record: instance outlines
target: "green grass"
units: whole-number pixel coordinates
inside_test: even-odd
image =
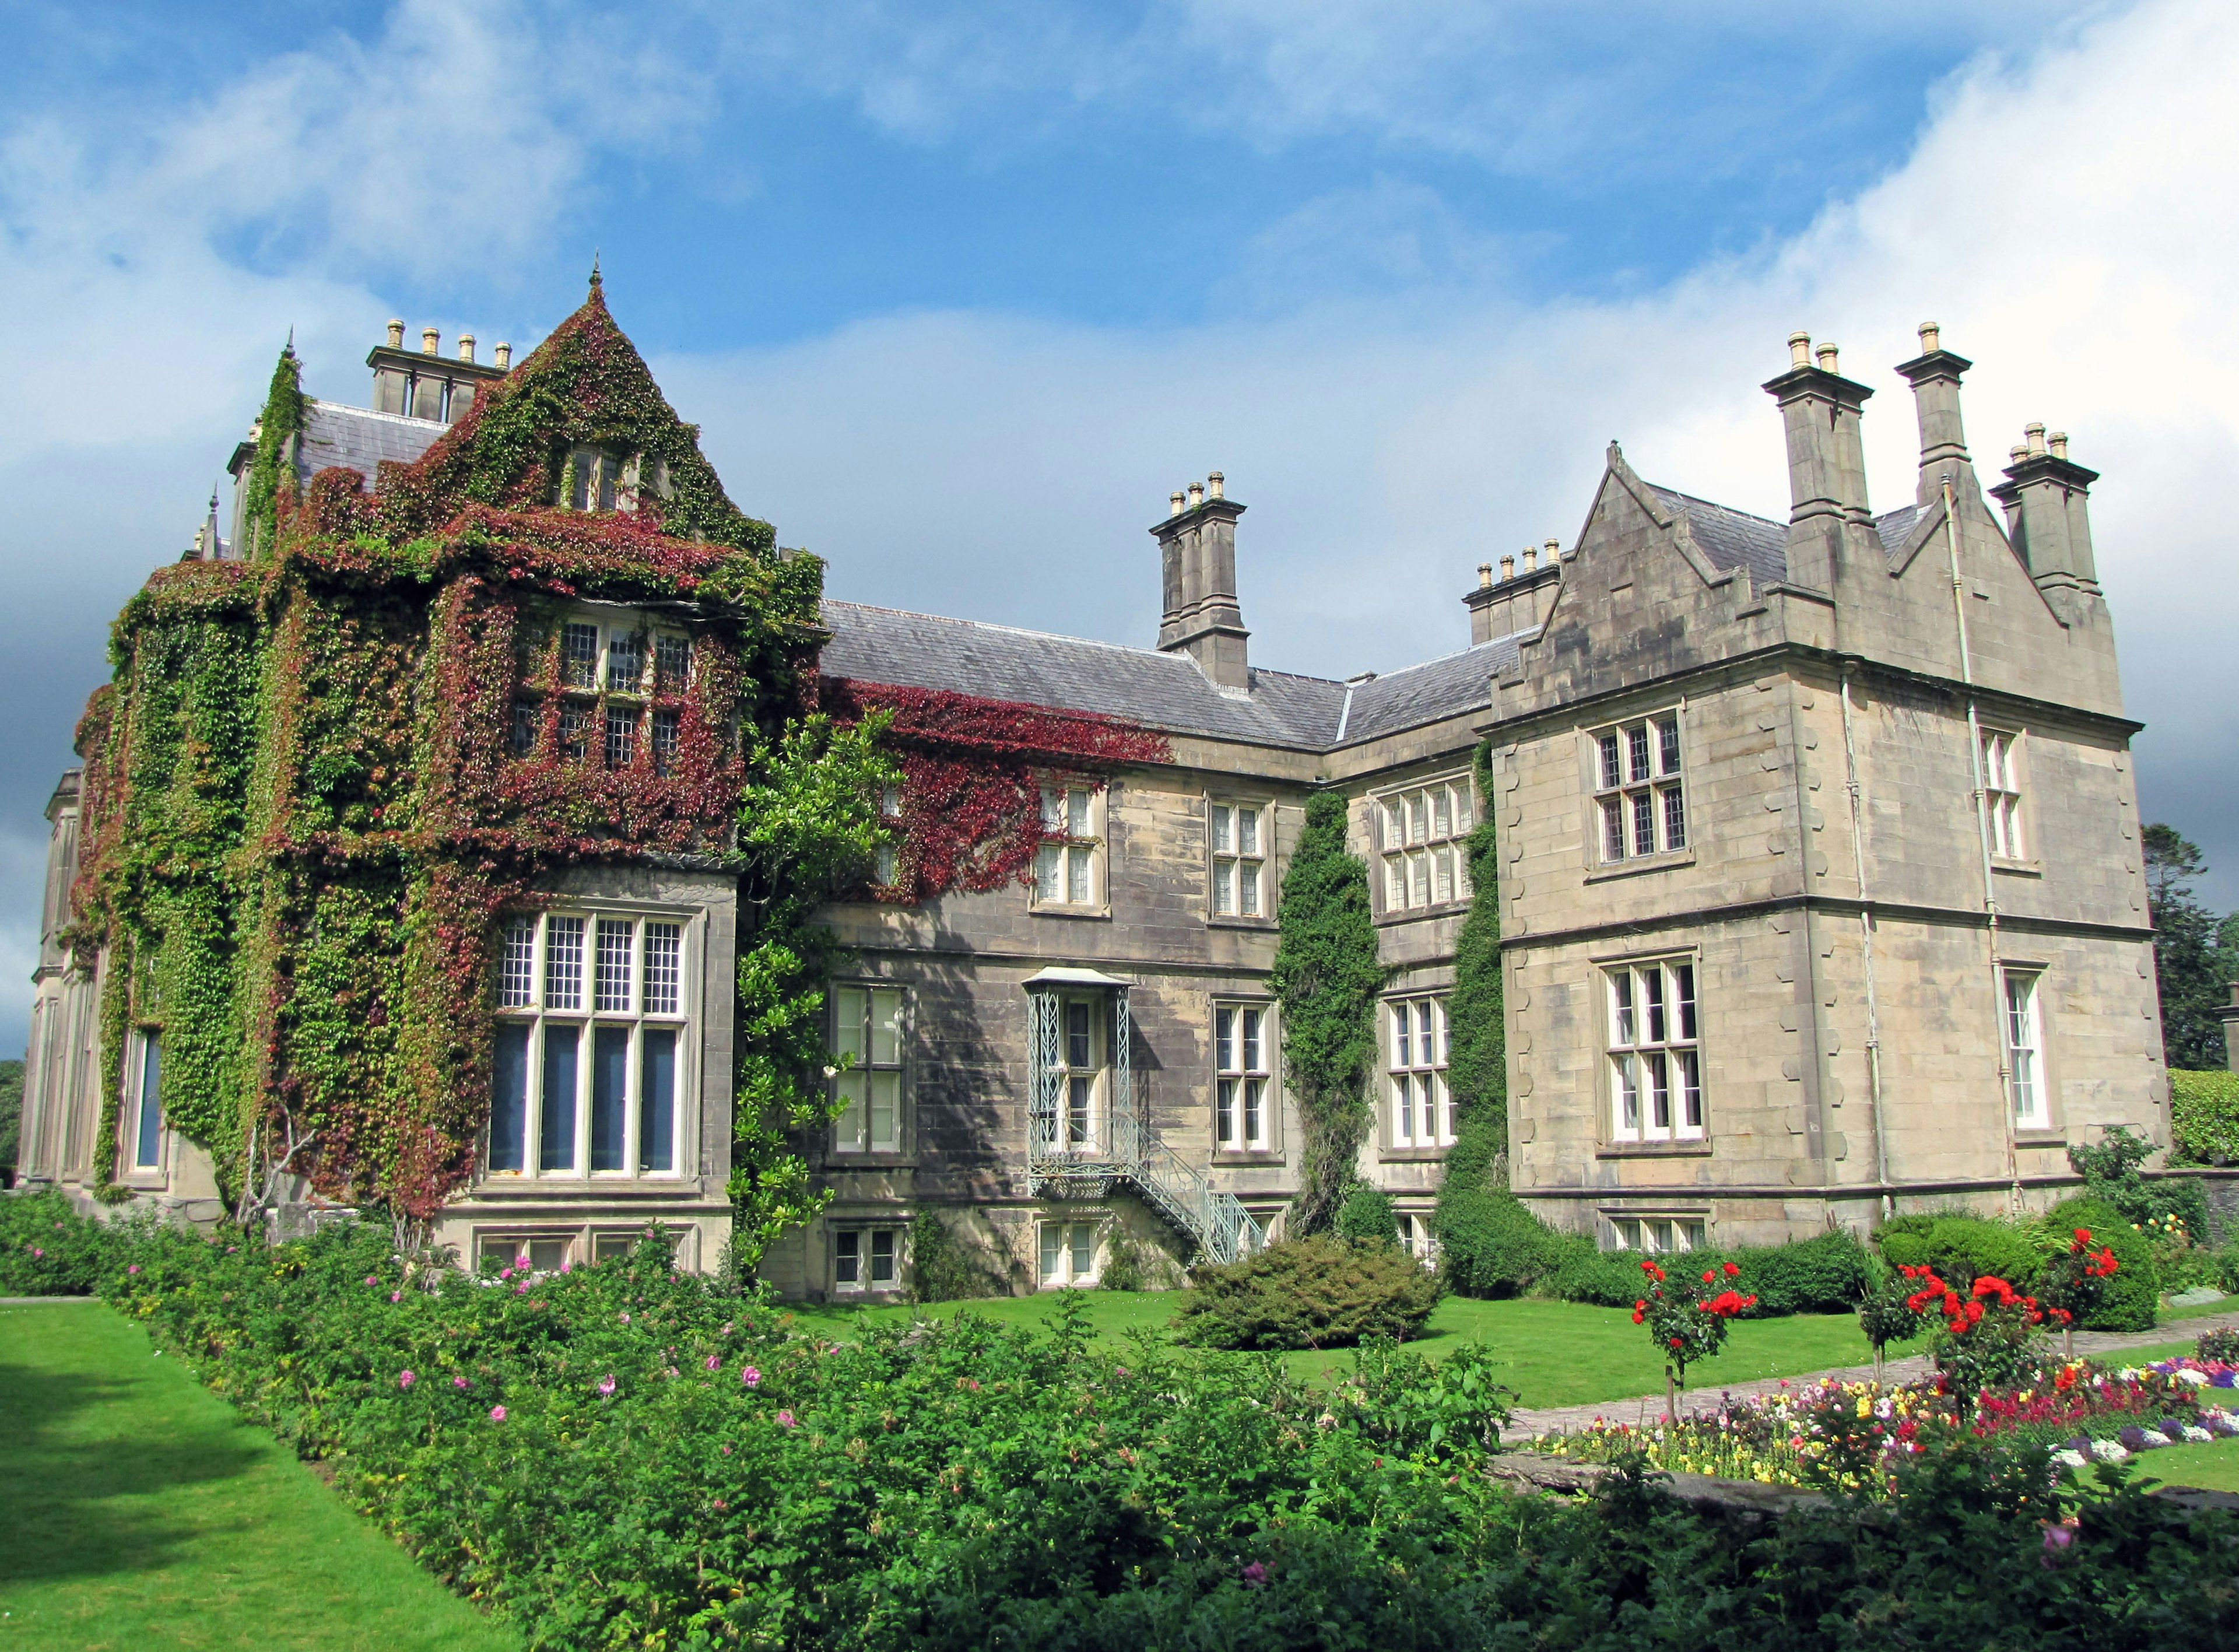
[[[2159,1304],[2157,1311],[2159,1318],[2165,1320],[2182,1320],[2239,1312],[2239,1297],[2227,1296],[2216,1302],[2195,1304],[2174,1305],[2165,1301]]]
[[[1464,1343],[1480,1340],[1492,1348],[1523,1405],[1539,1407],[1619,1400],[1662,1391],[1663,1367],[1645,1334],[1626,1309],[1536,1300],[1482,1301],[1449,1296],[1434,1311],[1424,1337],[1409,1347],[1434,1359]],[[1807,1315],[1735,1323],[1724,1352],[1691,1372],[1691,1387],[1701,1390],[1742,1381],[1796,1376],[1824,1369],[1869,1363],[1871,1352],[1850,1315]],[[804,1326],[843,1336],[850,1325],[920,1316],[944,1317],[966,1309],[1006,1324],[1042,1328],[1057,1311],[1054,1294],[925,1306],[806,1307],[796,1310]],[[1117,1346],[1137,1330],[1161,1338],[1182,1293],[1082,1292],[1090,1327],[1100,1342]],[[1296,1352],[1281,1356],[1293,1370],[1315,1381],[1351,1369],[1349,1352]]]
[[[0,1482],[8,1502],[0,1560],[0,1648],[11,1649],[364,1649],[370,1652],[517,1652],[518,1642],[446,1590],[375,1527],[359,1517],[266,1431],[245,1425],[172,1356],[154,1355],[144,1332],[99,1303],[72,1302],[0,1308]]]
[[[2223,1439],[2210,1442],[2180,1445],[2155,1449],[2140,1459],[2141,1470],[2153,1480],[2169,1485],[2239,1493],[2239,1439]]]

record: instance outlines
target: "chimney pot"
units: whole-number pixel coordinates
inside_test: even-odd
[[[2029,450],[2025,445],[2016,445],[2010,449],[2010,461],[2016,465],[2028,456]]]
[[[440,332],[436,327],[429,326],[423,328],[422,334],[423,353],[433,356],[439,353]]]
[[[1797,331],[1790,335],[1788,342],[1791,353],[1791,363],[1795,366],[1808,366],[1810,363],[1810,339],[1808,332]]]
[[[1193,482],[1187,485],[1188,506],[1193,510],[1202,503],[1205,496],[1205,486],[1202,483]]]
[[[1557,539],[1551,537],[1545,541],[1545,548],[1548,563],[1551,567],[1560,559],[1559,543]]]
[[[1185,496],[1182,491],[1176,490],[1170,494],[1170,517],[1181,514],[1184,508]]]
[[[2046,452],[2046,428],[2042,422],[2033,422],[2025,426],[2026,446],[2028,454],[2032,457]]]
[[[2052,432],[2048,436],[2048,448],[2052,456],[2064,460],[2067,456],[2068,436],[2066,432]]]
[[[1493,583],[1492,576],[1493,570],[1491,563],[1478,564],[1479,582],[1479,589],[1488,588]]]
[[[392,348],[402,348],[405,323],[400,318],[391,318],[386,323],[388,345]]]
[[[476,339],[472,333],[462,333],[458,339],[458,358],[462,361],[471,363],[475,360]]]
[[[1838,346],[1832,342],[1824,342],[1818,345],[1816,351],[1818,367],[1823,371],[1831,375],[1837,373]]]
[[[511,346],[509,342],[502,341],[494,347],[494,356],[495,363],[500,370],[509,370]]]
[[[1936,353],[1940,348],[1940,323],[1930,321],[1921,323],[1917,330],[1923,355]]]
[[[1526,575],[1536,571],[1538,553],[1536,547],[1528,546],[1523,550],[1522,565],[1523,570]]]
[[[1225,476],[1221,471],[1216,470],[1210,473],[1207,481],[1207,489],[1210,498],[1221,499],[1225,494]]]

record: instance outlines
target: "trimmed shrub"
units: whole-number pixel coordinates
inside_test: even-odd
[[[1397,1242],[1397,1211],[1388,1195],[1365,1182],[1357,1183],[1339,1211],[1336,1225],[1339,1236],[1357,1242]]]
[[[2112,1204],[2086,1196],[2064,1202],[2050,1213],[2048,1226],[2063,1236],[2080,1227],[2090,1229],[2095,1241],[2112,1249],[2119,1264],[2116,1273],[2107,1281],[2099,1303],[2080,1323],[2080,1329],[2107,1331],[2143,1330],[2155,1326],[2161,1284],[2150,1242],[2136,1231]]]
[[[1868,1251],[1854,1235],[1846,1231],[1830,1231],[1809,1239],[1776,1247],[1744,1249],[1731,1253],[1759,1302],[1751,1316],[1763,1317],[1807,1312],[1841,1312],[1854,1309],[1873,1285],[1873,1271]]]
[[[1598,1254],[1591,1238],[1558,1233],[1544,1224],[1507,1189],[1488,1185],[1460,1189],[1450,1185],[1441,1192],[1436,1219],[1442,1272],[1450,1289],[1458,1294],[1484,1299],[1519,1296],[1556,1276],[1572,1258],[1591,1258]],[[1552,1294],[1572,1300],[1601,1300],[1598,1297],[1573,1297],[1557,1282]],[[1624,1301],[1628,1304],[1638,1293],[1628,1283]],[[1449,1178],[1457,1174],[1450,1160]]]
[[[2171,1119],[2175,1143],[2188,1162],[2219,1165],[2239,1162],[2239,1071],[2188,1071],[2173,1069],[2169,1073],[2171,1087]]]
[[[2034,1281],[2046,1260],[2059,1248],[2042,1225],[2010,1222],[1961,1214],[1892,1218],[1877,1230],[1874,1239],[1883,1256],[1892,1266],[1926,1265],[1956,1285],[1986,1275],[2002,1278],[2018,1287]]]
[[[65,1196],[51,1190],[0,1196],[0,1296],[80,1296],[95,1294],[107,1264],[105,1251],[110,1235],[104,1225],[83,1217]]]
[[[1642,1296],[1642,1254],[1628,1250],[1603,1251],[1580,1235],[1574,1244],[1565,1246],[1545,1286],[1545,1293],[1566,1301],[1628,1309]],[[1704,1258],[1704,1266],[1713,1265],[1713,1252],[1690,1253],[1687,1261],[1691,1264],[1698,1256]]]
[[[1173,1323],[1176,1341],[1205,1348],[1247,1350],[1349,1347],[1371,1336],[1405,1341],[1418,1334],[1441,1295],[1436,1278],[1396,1246],[1359,1246],[1332,1237],[1311,1236],[1277,1243],[1235,1262],[1193,1270],[1193,1291]]]

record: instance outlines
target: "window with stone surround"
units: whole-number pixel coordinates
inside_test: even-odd
[[[1074,1287],[1093,1284],[1097,1277],[1100,1222],[1093,1220],[1045,1221],[1038,1225],[1039,1281],[1045,1287]]]
[[[1267,915],[1265,869],[1270,809],[1264,804],[1215,801],[1208,805],[1211,867],[1212,910],[1216,916],[1258,917]]]
[[[868,1226],[842,1225],[833,1229],[833,1282],[835,1292],[850,1293],[892,1291],[899,1287],[902,1230],[893,1225]]]
[[[1700,1058],[1697,963],[1692,955],[1609,966],[1604,970],[1611,1141],[1623,1143],[1681,1142],[1703,1139],[1705,1130]]]
[[[1033,903],[1036,909],[1097,910],[1104,901],[1103,800],[1097,788],[1083,785],[1046,785],[1041,791],[1041,823],[1045,833],[1055,836],[1038,848],[1034,866]]]
[[[1271,1149],[1273,1049],[1272,1007],[1263,1003],[1219,1003],[1215,1005],[1215,1141],[1223,1151],[1265,1151]]]
[[[835,985],[832,989],[834,1055],[848,1058],[832,1081],[841,1108],[834,1129],[834,1149],[837,1154],[890,1153],[900,1150],[906,1037],[904,992],[900,988],[865,983]]]
[[[2022,736],[2014,732],[1984,728],[1979,731],[1983,807],[1991,853],[1996,858],[2016,861],[2027,859],[2022,811],[2022,794],[2017,756]]]
[[[1396,913],[1469,901],[1471,889],[1465,842],[1475,819],[1472,777],[1465,772],[1376,794],[1372,800],[1382,864],[1382,901],[1385,913]]]
[[[2043,972],[2035,969],[2005,968],[2001,969],[2002,1027],[2009,1098],[2016,1129],[2043,1129],[2051,1127],[2044,1066],[2043,1037],[2039,989]]]
[[[1638,1251],[1651,1255],[1683,1253],[1704,1247],[1708,1225],[1703,1218],[1684,1216],[1618,1216],[1608,1218],[1616,1249]]]
[[[1682,727],[1677,709],[1591,730],[1590,735],[1595,789],[1591,818],[1596,832],[1598,860],[1605,865],[1685,849],[1689,840],[1682,769]]]
[[[1387,1000],[1384,1007],[1390,1145],[1395,1149],[1438,1148],[1451,1145],[1456,1138],[1455,1110],[1447,1080],[1447,1005],[1444,996],[1425,995]]]

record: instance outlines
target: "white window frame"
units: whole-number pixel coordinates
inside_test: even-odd
[[[1266,870],[1270,856],[1273,809],[1269,803],[1208,799],[1209,906],[1213,917],[1266,918],[1269,915]]]
[[[1442,992],[1393,996],[1383,1000],[1382,1015],[1389,1147],[1396,1150],[1434,1149],[1450,1147],[1457,1137],[1455,1108],[1448,1077],[1450,1036],[1448,996]]]
[[[1683,1255],[1708,1246],[1708,1218],[1701,1216],[1634,1215],[1628,1214],[1606,1216],[1616,1249],[1637,1251],[1645,1255]]]
[[[1707,1109],[1703,1076],[1700,960],[1692,952],[1606,963],[1601,968],[1611,1141],[1622,1143],[1684,1143],[1707,1139]]]
[[[681,726],[675,706],[659,703],[681,696],[692,680],[695,641],[688,632],[658,624],[643,610],[617,607],[570,609],[559,616],[560,681],[562,720],[559,756],[604,770],[632,767],[641,752],[650,756],[655,773],[666,774],[672,763]],[[543,716],[542,702],[533,695],[515,697],[508,733],[508,753],[516,758],[532,755]]]
[[[1276,1019],[1273,1003],[1265,1000],[1224,1000],[1214,1003],[1214,1139],[1216,1149],[1224,1152],[1268,1152],[1274,1145]]]
[[[1045,1218],[1037,1223],[1036,1279],[1041,1289],[1081,1288],[1094,1285],[1100,1276],[1106,1222],[1101,1216],[1069,1215]]]
[[[542,1275],[561,1272],[579,1260],[581,1233],[575,1229],[477,1229],[474,1236],[475,1271],[487,1274],[526,1264],[532,1273]]]
[[[683,1179],[695,1151],[699,1003],[697,914],[688,909],[573,899],[538,911],[500,915],[496,948],[497,1007],[492,1078],[493,1107],[482,1156],[486,1176],[501,1182],[674,1183]],[[625,1033],[619,1166],[593,1169],[594,1106],[601,1032]],[[649,1115],[643,1093],[653,1035],[671,1034],[668,1168],[644,1168]],[[553,1035],[571,1027],[575,1031],[574,1096],[557,1097],[573,1107],[572,1128],[545,1140],[545,1061],[556,1046]],[[500,1142],[500,1118],[510,1116],[506,1093],[510,1076],[500,1050],[515,1033],[526,1034],[520,1061],[518,1164],[498,1162],[515,1156],[512,1142]],[[550,970],[555,957],[555,922],[581,924],[581,956],[573,994]],[[600,968],[601,926],[629,926],[626,986],[601,977]],[[666,936],[648,926],[674,929],[674,983],[667,982]],[[515,938],[525,923],[532,946],[523,960]]]
[[[831,1150],[840,1156],[891,1155],[902,1151],[909,1024],[909,998],[906,989],[883,981],[836,982],[831,989],[832,1049],[835,1056],[853,1056],[831,1080],[836,1110]]]
[[[122,1128],[118,1157],[126,1167],[126,1179],[162,1177],[166,1172],[169,1132],[162,1102],[163,1082],[160,1029],[150,1027],[134,1028],[128,1047],[128,1069],[123,1076],[123,1104],[120,1110]],[[155,1078],[154,1114],[149,1116],[149,1079],[151,1069]]]
[[[1371,799],[1382,868],[1379,895],[1385,914],[1392,915],[1467,903],[1472,896],[1466,841],[1479,816],[1471,771],[1464,769],[1373,793]]]
[[[1112,1016],[1108,995],[1093,992],[1066,992],[1057,995],[1058,1109],[1055,1151],[1094,1157],[1104,1152],[1107,1138],[1111,1082]],[[1085,1022],[1086,1065],[1082,1061]]]
[[[1604,867],[1685,852],[1692,842],[1687,822],[1684,763],[1685,724],[1678,706],[1588,730],[1588,761],[1591,768],[1592,798],[1588,818],[1594,838],[1594,860]]]
[[[1044,834],[1056,834],[1038,846],[1033,862],[1033,906],[1037,910],[1085,912],[1103,910],[1106,899],[1105,789],[1085,782],[1068,780],[1041,785],[1041,824]]]
[[[891,1293],[900,1289],[905,1262],[904,1228],[892,1222],[834,1222],[831,1229],[831,1271],[833,1292],[844,1295]]]
[[[570,450],[562,463],[561,482],[566,483],[572,463],[572,490],[561,503],[566,509],[589,513],[635,508],[626,462],[602,448],[583,443]]]
[[[2016,863],[2029,858],[2023,816],[2020,751],[2023,737],[2019,731],[1983,727],[1979,730],[1984,816],[1993,858]]]
[[[2016,1129],[2039,1130],[2051,1129],[2050,1103],[2046,1067],[2042,990],[2044,970],[2036,967],[2011,966],[2000,968],[2000,1021],[2009,1103]]]
[[[1436,1269],[1440,1251],[1433,1232],[1433,1213],[1430,1211],[1402,1211],[1396,1214],[1396,1238],[1400,1246],[1426,1269]]]

